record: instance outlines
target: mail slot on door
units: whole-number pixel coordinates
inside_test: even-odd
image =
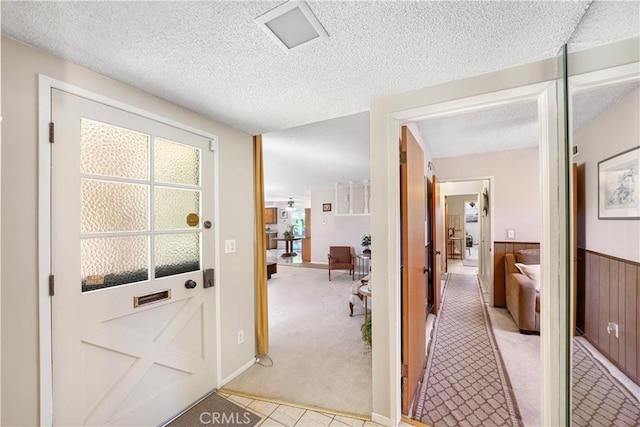
[[[214,269],[207,269],[203,270],[203,275],[204,281],[203,288],[215,287],[214,286]]]

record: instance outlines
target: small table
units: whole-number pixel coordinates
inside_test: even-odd
[[[463,243],[463,238],[461,237],[449,237],[449,258],[452,259],[456,256],[459,256],[461,260],[463,257],[464,248]],[[458,255],[455,252],[456,247],[458,243],[460,244],[459,251]]]
[[[371,291],[370,286],[368,280],[364,280],[360,281],[363,283],[358,289],[358,293],[359,293],[363,296],[364,302],[364,318],[365,322],[366,322],[368,315],[368,298],[371,297]]]
[[[285,253],[282,254],[281,257],[293,257],[297,255],[297,254],[293,249],[293,242],[298,240],[302,240],[304,238],[300,237],[296,237],[292,238],[276,238],[271,240],[281,241],[285,241]]]
[[[369,274],[371,259],[371,255],[369,254],[363,253],[358,255],[357,256],[357,262],[359,278],[365,276]]]

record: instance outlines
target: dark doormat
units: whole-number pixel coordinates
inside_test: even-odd
[[[259,416],[239,406],[216,393],[213,393],[178,417],[169,423],[166,427],[216,426],[251,427],[257,424],[260,420]]]

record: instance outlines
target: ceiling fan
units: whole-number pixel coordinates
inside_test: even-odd
[[[291,197],[287,203],[286,210],[287,211],[295,211],[294,202]]]

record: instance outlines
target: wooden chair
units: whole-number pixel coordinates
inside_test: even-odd
[[[351,247],[347,246],[329,246],[328,263],[328,270],[329,280],[331,280],[331,271],[334,270],[344,269],[348,269],[352,277],[352,280],[354,280],[354,270],[355,272],[354,263],[355,258],[352,253]]]

